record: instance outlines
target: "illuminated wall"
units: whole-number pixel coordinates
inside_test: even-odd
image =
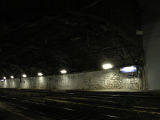
[[[13,88],[32,89],[56,89],[60,90],[67,89],[94,89],[92,90],[101,89],[141,89],[141,79],[137,77],[129,78],[128,79],[127,74],[123,74],[119,73],[119,70],[109,70],[105,71],[100,71],[83,73],[75,74],[62,75],[52,76],[40,77],[22,78],[21,83],[19,79],[9,79],[2,82],[1,80],[0,85],[0,87],[3,88]]]

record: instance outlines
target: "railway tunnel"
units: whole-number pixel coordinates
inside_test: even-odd
[[[105,119],[114,120],[140,120],[138,119],[152,120],[150,119],[159,120],[160,118],[160,114],[159,110],[160,102],[159,104],[160,97],[159,92],[141,92],[130,91],[125,92],[119,91],[106,91],[83,91],[74,90],[78,88],[83,89],[116,88],[135,89],[139,90],[141,87],[141,81],[138,77],[130,78],[126,75],[119,73],[119,69],[115,70],[105,71],[100,71],[84,73],[74,74],[70,74],[58,76],[36,77],[25,78],[19,79],[12,79],[3,81],[0,81],[0,87],[8,89],[0,89],[0,118],[5,120],[6,119],[12,119],[20,120],[18,119],[35,120],[49,120],[53,119],[62,120],[62,119],[73,120],[77,119],[82,120],[90,119],[97,120]],[[144,33],[145,33],[143,38],[144,42],[145,60],[145,65],[147,84],[147,89],[151,90],[160,89],[159,82],[159,62],[160,58],[159,53],[160,50],[159,45],[160,45],[159,38],[160,38],[159,31],[160,27],[158,7],[156,2],[152,6],[148,1],[140,4],[145,11],[144,16]],[[51,91],[56,88],[60,89],[57,91]],[[67,88],[67,91],[63,90]],[[46,89],[44,90],[38,90],[40,89]]]

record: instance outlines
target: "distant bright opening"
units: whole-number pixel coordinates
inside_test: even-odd
[[[62,74],[67,74],[67,70],[64,69],[59,72]]]
[[[113,65],[109,63],[108,64],[104,64],[103,63],[102,68],[105,70],[113,68]]]
[[[4,80],[6,80],[6,77],[3,77]]]
[[[123,67],[119,70],[123,73],[127,73],[136,72],[137,71],[137,67],[135,66],[130,66],[128,67]]]
[[[28,76],[25,74],[23,74],[22,77],[25,78]]]
[[[40,72],[36,74],[39,76],[43,76],[43,73]]]
[[[11,79],[15,78],[13,77],[15,76],[10,76]]]

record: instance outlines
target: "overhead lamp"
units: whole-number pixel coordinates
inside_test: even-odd
[[[13,77],[15,76],[10,76],[11,79],[15,78]]]
[[[67,74],[67,70],[63,69],[59,72],[62,74]]]
[[[107,64],[103,64],[102,67],[104,70],[110,69],[113,68],[113,65],[109,63],[105,63]]]
[[[123,73],[127,73],[136,72],[137,71],[137,67],[135,66],[127,66],[129,67],[124,67],[120,68],[120,71]]]
[[[39,77],[44,75],[43,74],[43,73],[40,72],[36,74],[39,76]]]
[[[25,74],[23,74],[22,77],[25,78],[28,76]]]

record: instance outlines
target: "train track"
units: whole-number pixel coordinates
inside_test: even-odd
[[[151,93],[144,92],[138,93],[140,92],[134,92],[130,93],[126,92],[100,92],[78,91],[48,91],[20,90],[8,90],[1,93],[0,101],[8,105],[12,108],[11,111],[20,111],[17,112],[34,120],[39,119],[44,119],[48,120],[52,119],[57,120],[85,120],[89,119],[94,120],[142,120],[140,119],[147,120],[160,120],[160,94],[156,93],[149,92]]]

